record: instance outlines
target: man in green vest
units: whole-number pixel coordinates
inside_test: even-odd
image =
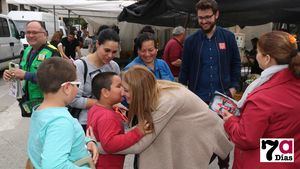
[[[39,21],[29,21],[26,25],[26,31],[25,33],[27,41],[29,45],[24,51],[24,53],[20,63],[20,68],[15,68],[11,70],[5,70],[3,74],[3,79],[7,81],[13,78],[23,80],[23,83],[22,83],[24,95],[19,101],[22,114],[22,116],[27,117],[31,116],[32,107],[33,107],[41,102],[43,98],[43,95],[37,84],[37,79],[36,72],[38,67],[44,60],[49,58],[53,56],[60,56],[58,50],[53,46],[48,43],[47,40],[48,33],[43,23]],[[51,81],[49,81],[49,85],[51,85]]]

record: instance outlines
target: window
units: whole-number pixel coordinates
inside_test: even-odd
[[[35,7],[30,6],[30,11],[36,11],[38,9]]]
[[[13,20],[9,20],[9,24],[11,29],[11,33],[13,37],[18,38],[19,38],[19,33],[15,25],[12,21]]]
[[[9,4],[8,5],[8,10],[11,11],[17,11],[18,10],[18,6],[17,5]]]
[[[4,18],[0,18],[0,37],[9,37],[10,36],[8,24],[7,20]]]
[[[23,4],[20,5],[20,10],[22,11],[26,11],[26,9],[25,9]]]

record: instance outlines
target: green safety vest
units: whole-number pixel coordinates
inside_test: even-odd
[[[60,56],[57,50],[53,45],[47,44],[46,44],[39,49],[31,59],[30,56],[30,55],[32,48],[33,47],[29,46],[25,49],[22,59],[20,63],[21,69],[27,72],[34,73],[36,73],[39,66],[44,60],[56,55]],[[31,81],[24,80],[23,83],[23,90],[28,100],[43,99],[43,94],[39,87],[36,83],[32,83]],[[30,65],[29,61],[33,59],[33,60]]]

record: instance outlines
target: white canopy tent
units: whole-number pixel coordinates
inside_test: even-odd
[[[120,35],[121,39],[122,51],[128,51],[132,50],[133,46],[133,41],[137,34],[144,25],[124,22],[118,23],[117,17],[123,8],[137,2],[136,0],[105,1],[89,0],[6,0],[7,3],[12,4],[23,4],[37,7],[43,10],[51,12],[55,14],[60,17],[80,17],[85,19],[89,24],[88,28],[91,34],[96,31],[100,25],[104,24],[108,25],[117,24],[120,28]],[[154,27],[158,35],[159,39],[166,39],[164,40],[160,40],[160,44],[163,45],[167,39],[169,39],[170,35],[166,36],[165,28]]]
[[[106,17],[110,18],[115,17],[122,11],[123,7],[130,5],[136,2],[137,1],[98,1],[92,0],[94,1],[80,0],[53,0],[49,1],[43,0],[7,0],[7,3],[12,4],[24,4],[38,7],[44,10],[49,10],[47,11],[53,12],[54,7],[55,9],[55,13],[60,16],[64,16],[65,17],[70,15],[72,17],[77,16],[98,17]]]
[[[53,13],[60,17],[80,17],[85,19],[89,24],[89,29],[93,29],[90,31],[91,33],[100,26],[98,25],[105,24],[109,25],[118,24],[117,17],[123,8],[136,2],[136,1],[98,1],[92,0],[94,1],[80,0],[41,0],[5,0],[10,4],[24,4],[34,6],[46,11]]]

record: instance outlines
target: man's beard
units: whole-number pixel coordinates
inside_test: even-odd
[[[209,29],[204,30],[201,25],[200,27],[205,34],[207,34],[211,32],[214,28],[216,24],[216,22],[212,22],[209,28]]]

